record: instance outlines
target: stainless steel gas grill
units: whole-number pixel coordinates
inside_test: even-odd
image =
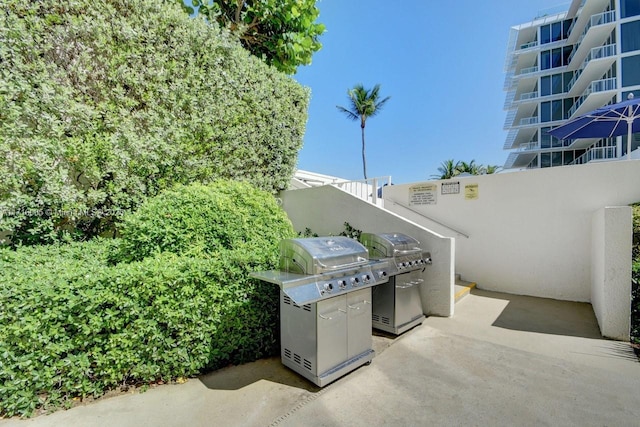
[[[427,265],[431,263],[430,253],[422,250],[418,241],[412,237],[399,233],[383,233],[379,234],[367,233],[362,233],[360,239],[372,258],[389,261],[387,272],[389,276],[389,281],[373,289],[372,300],[372,324],[374,328],[398,335],[422,323],[424,319],[419,289],[419,285],[423,282],[421,273]]]
[[[280,286],[280,312],[281,358],[283,364],[321,387],[335,380],[362,365],[371,361],[374,355],[372,347],[371,287],[388,281],[389,262],[385,260],[369,260],[367,249],[354,239],[338,237],[327,237],[290,239],[280,242],[280,269],[253,273],[254,277]]]

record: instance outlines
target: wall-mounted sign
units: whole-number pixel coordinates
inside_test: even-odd
[[[437,202],[437,184],[422,184],[420,185],[416,185],[409,188],[409,205],[435,205]]]
[[[479,195],[478,190],[478,184],[467,184],[469,185],[465,185],[465,199],[468,200],[473,200],[478,199]]]
[[[460,182],[443,182],[441,185],[441,194],[445,195],[448,194],[459,194],[460,192]]]

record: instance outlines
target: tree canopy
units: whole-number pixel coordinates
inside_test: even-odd
[[[198,13],[205,16],[209,22],[216,22],[238,38],[244,47],[253,54],[279,70],[288,74],[294,74],[300,65],[309,65],[312,59],[312,55],[322,47],[318,37],[325,32],[325,25],[315,22],[319,16],[319,10],[316,6],[316,0],[191,0],[192,6],[183,4],[190,15]]]
[[[112,230],[121,212],[137,207],[144,199],[178,183],[207,182],[220,178],[248,181],[269,192],[285,188],[293,174],[306,123],[309,92],[290,78],[263,63],[203,19],[190,19],[175,2],[148,0],[84,0],[23,2],[19,0],[5,0],[0,15],[0,176],[0,245],[8,232],[13,235],[13,244],[52,242],[65,235],[82,240]]]

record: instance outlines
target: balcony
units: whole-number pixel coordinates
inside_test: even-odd
[[[585,164],[594,161],[605,161],[617,158],[617,147],[596,147],[591,149],[581,156],[574,160],[573,165],[581,164]]]
[[[603,94],[603,96],[599,96],[595,102],[584,102],[593,94],[600,94],[603,92],[615,91],[617,88],[617,82],[616,78],[611,78],[609,79],[604,79],[592,82],[568,112],[568,117],[571,118],[578,112],[585,112],[592,109],[591,106],[600,106],[607,100],[606,98],[611,96],[611,94]],[[603,102],[599,102],[602,97]],[[584,104],[585,108],[579,108],[583,106]]]
[[[615,27],[616,19],[614,10],[597,14],[592,16],[586,26],[579,38],[575,48],[569,58],[569,69],[575,69],[580,64],[588,53],[589,46],[596,46],[605,42]]]
[[[518,147],[518,152],[531,151],[539,150],[540,148],[540,143],[536,141],[534,142],[530,142],[526,144],[524,144]]]
[[[532,66],[534,67],[529,67],[521,69],[518,75],[521,76],[538,72],[539,71],[539,67],[537,66]]]
[[[520,127],[521,126],[525,126],[529,125],[536,124],[540,121],[539,120],[537,116],[533,117],[522,118],[519,122]]]
[[[584,60],[581,67],[576,72],[574,78],[568,83],[568,93],[572,96],[576,96],[585,90],[587,86],[590,82],[606,73],[615,59],[617,48],[617,44],[611,44],[604,46],[596,47],[592,49]]]
[[[524,50],[533,48],[538,46],[538,41],[535,41],[535,40],[522,45],[521,45],[519,50]]]
[[[537,91],[532,92],[524,93],[520,95],[520,99],[521,101],[535,99],[539,97],[539,92]]]

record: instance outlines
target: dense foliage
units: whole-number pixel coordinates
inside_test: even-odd
[[[636,354],[640,355],[640,204],[632,205],[633,211],[633,250],[632,279],[632,297],[631,320],[631,339],[635,346]]]
[[[294,235],[291,225],[270,194],[252,189],[246,184],[217,182],[211,186],[194,185],[160,195],[141,206],[141,213],[125,216],[129,235],[121,239],[0,250],[0,415],[28,415],[37,409],[51,409],[70,403],[74,397],[99,396],[107,390],[126,384],[145,384],[190,376],[233,363],[240,363],[276,353],[278,349],[277,316],[278,287],[248,278],[248,272],[276,266],[278,241]],[[187,247],[186,240],[172,248],[157,239],[163,226],[169,235],[178,222],[165,221],[167,213],[179,216],[180,225],[188,228],[181,238],[193,237],[194,247]],[[113,263],[113,254],[121,254],[121,246],[134,249],[136,261]],[[210,236],[228,236],[231,245],[208,245],[203,242]],[[192,201],[205,199],[215,194],[214,201],[203,206]],[[200,221],[199,216],[208,217],[218,212],[216,221]],[[150,239],[145,242],[139,232],[152,231]],[[271,224],[257,232],[253,228],[256,223]],[[166,210],[159,209],[159,201],[172,203]]]
[[[254,55],[287,74],[294,74],[298,66],[311,64],[312,55],[322,47],[318,37],[325,32],[325,25],[316,22],[319,12],[315,0],[193,0],[189,2],[177,1],[183,4],[190,15],[198,13],[206,17],[209,21],[218,23],[221,27],[229,30],[232,35],[238,37],[243,46]]]
[[[443,161],[438,168],[438,173],[431,176],[434,179],[449,179],[461,174],[478,175],[493,174],[498,172],[502,167],[495,165],[487,165],[477,164],[474,159],[469,162],[461,161],[454,162],[453,158],[448,160]]]
[[[246,181],[271,192],[285,187],[293,173],[305,126],[308,92],[291,79],[263,63],[203,19],[190,19],[176,2],[149,0],[83,0],[26,2],[17,0],[5,0],[0,9],[0,168],[0,239],[6,231],[13,233],[13,245],[59,242],[65,235],[78,240],[114,231],[113,225],[122,212],[137,207],[145,198],[177,183],[208,182],[220,177]]]

